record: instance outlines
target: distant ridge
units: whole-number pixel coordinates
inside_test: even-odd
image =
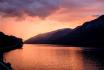
[[[51,32],[40,34],[29,39],[24,42],[27,43],[31,43],[29,44],[38,43],[52,43],[50,42],[56,39],[60,38],[68,34],[71,30],[72,29],[66,28],[63,29],[59,29]]]
[[[104,15],[103,15],[99,17],[98,18],[88,22],[86,22],[82,25],[75,28],[76,29],[71,29],[67,28],[65,29],[61,29],[54,31],[46,33],[40,34],[29,39],[25,41],[25,43],[32,44],[63,44],[67,45],[65,44],[70,45],[85,46],[100,46],[104,45],[103,42],[104,44]]]

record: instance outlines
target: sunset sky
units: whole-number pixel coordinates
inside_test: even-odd
[[[23,38],[25,40],[29,38],[38,34],[47,32],[58,29],[63,28],[75,28],[75,27],[80,25],[87,21],[89,21],[103,14],[104,14],[104,0],[0,0],[0,31],[2,31],[7,34],[11,35],[15,35],[15,36]]]

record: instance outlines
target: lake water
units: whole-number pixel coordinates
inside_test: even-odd
[[[14,70],[104,70],[104,58],[103,49],[86,48],[76,47],[69,46],[69,47],[58,45],[33,45],[25,44],[22,49],[17,49],[4,54],[5,60],[6,62],[10,62],[12,67],[13,67]]]

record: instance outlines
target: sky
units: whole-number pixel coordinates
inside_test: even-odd
[[[63,28],[74,28],[83,24],[84,22],[89,21],[99,16],[104,14],[104,0],[0,0],[0,31],[1,31],[9,35],[15,35],[15,36],[23,38],[25,40],[29,38],[38,34],[47,32]]]

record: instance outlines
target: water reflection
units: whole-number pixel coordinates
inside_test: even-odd
[[[18,51],[18,49],[5,54],[4,56],[5,56],[6,61],[11,63],[13,68],[13,69],[18,70],[103,70],[103,58],[101,56],[102,56],[104,55],[100,55],[103,53],[99,54],[97,53],[99,52],[95,50],[97,49],[87,49],[87,50],[82,48],[76,47],[67,47],[61,46],[61,47],[57,45],[24,45],[23,49],[19,49]],[[102,59],[98,60],[98,58],[102,58]],[[91,51],[94,50],[93,52]]]
[[[93,69],[91,70],[104,70],[104,53],[103,55],[104,51],[104,48],[102,48],[98,49],[100,48],[97,48],[93,49],[83,50],[83,57],[85,57],[85,63],[88,63],[87,66],[90,70]],[[95,69],[93,67],[91,66],[95,66]],[[92,62],[94,63],[91,63]]]

